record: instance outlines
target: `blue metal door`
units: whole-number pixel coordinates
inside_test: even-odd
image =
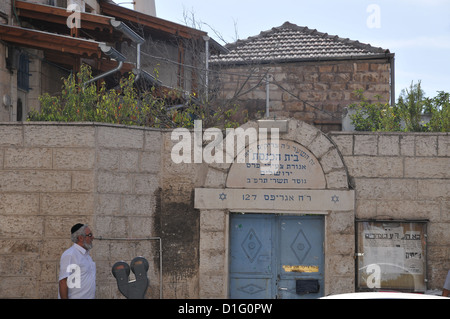
[[[291,216],[260,214],[232,214],[230,224],[230,299],[272,299],[276,298],[289,299],[317,298],[323,296],[324,254],[323,250],[324,228],[323,216]]]

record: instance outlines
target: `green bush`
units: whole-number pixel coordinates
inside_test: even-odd
[[[417,84],[411,84],[410,88],[402,91],[398,100],[397,104],[392,106],[388,103],[379,103],[380,97],[376,103],[369,103],[365,97],[362,90],[355,91],[360,101],[360,102],[349,105],[349,109],[356,111],[350,117],[354,126],[356,131],[398,131],[421,132],[450,132],[450,93],[438,92],[437,96],[433,98],[425,98],[420,82]],[[429,122],[422,120],[426,114],[431,118]]]
[[[192,127],[194,119],[208,119],[208,123],[216,124],[220,122],[224,127],[234,127],[239,125],[232,120],[238,109],[236,105],[222,109],[218,108],[212,113],[210,106],[192,102],[196,96],[188,96],[188,103],[180,108],[171,108],[167,106],[166,99],[180,100],[180,92],[174,90],[170,91],[166,90],[157,93],[154,87],[145,92],[138,92],[133,84],[135,78],[133,74],[128,77],[121,77],[119,89],[107,89],[104,81],[97,90],[96,84],[84,85],[92,76],[90,66],[83,65],[79,73],[64,79],[61,94],[57,96],[52,96],[46,93],[39,97],[41,107],[40,111],[33,111],[28,114],[28,121],[82,122],[102,122],[116,124],[145,126],[161,128]]]
[[[431,115],[431,119],[429,123],[425,126],[428,131],[441,132],[450,132],[450,93],[445,93],[447,92],[440,91],[437,96],[432,99],[428,99],[427,106],[429,107]]]
[[[83,65],[80,72],[76,75],[70,75],[67,79],[63,79],[63,86],[60,96],[52,96],[46,93],[39,97],[41,108],[40,112],[34,111],[30,112],[28,116],[29,121],[48,121],[71,122],[104,122],[117,124],[134,125],[144,125],[148,120],[150,113],[150,106],[142,107],[138,104],[137,93],[133,86],[134,80],[133,74],[126,78],[121,78],[119,90],[108,90],[103,82],[98,90],[96,84],[84,85],[92,76],[89,66]],[[163,100],[153,99],[152,106],[156,108],[163,104]]]
[[[378,101],[375,103],[369,103],[363,94],[362,90],[355,91],[360,101],[361,102],[349,105],[349,108],[355,110],[355,114],[350,115],[351,119],[356,131],[401,131],[401,122],[398,108],[387,103],[380,103],[380,97],[378,96]]]

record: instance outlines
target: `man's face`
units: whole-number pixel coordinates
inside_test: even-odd
[[[85,230],[85,235],[83,238],[82,246],[87,250],[88,250],[92,249],[93,245],[94,236],[89,227],[88,226]]]

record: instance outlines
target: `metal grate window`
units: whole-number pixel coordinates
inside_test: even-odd
[[[29,75],[30,77],[29,70],[29,59],[28,54],[24,53],[21,53],[20,56],[19,61],[19,65],[17,77],[17,84],[18,88],[28,92],[30,90],[29,83]]]

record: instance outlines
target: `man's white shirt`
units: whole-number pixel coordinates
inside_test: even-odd
[[[95,299],[96,279],[96,267],[95,263],[92,259],[87,250],[77,244],[74,244],[62,254],[60,262],[60,268],[59,281],[67,277],[68,293],[69,299]],[[57,298],[60,298],[59,293]]]
[[[445,282],[444,285],[444,289],[449,290],[450,290],[450,271],[449,271]]]

